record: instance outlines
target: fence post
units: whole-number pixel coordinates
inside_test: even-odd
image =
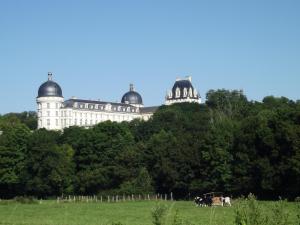
[[[171,201],[173,201],[173,193],[171,191]]]

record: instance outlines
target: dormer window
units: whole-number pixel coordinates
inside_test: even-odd
[[[198,95],[197,91],[198,90],[194,89],[194,97],[197,97]]]
[[[185,97],[187,97],[187,88],[184,88],[183,95]]]
[[[180,96],[180,90],[178,86],[176,89],[176,98],[179,98]]]
[[[191,87],[189,90],[189,96],[192,97],[193,97],[193,91]]]
[[[106,110],[111,111],[111,104],[107,104],[106,106]]]

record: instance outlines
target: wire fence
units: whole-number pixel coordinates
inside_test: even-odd
[[[171,194],[143,194],[119,195],[104,195],[99,196],[95,195],[91,196],[72,195],[57,197],[56,200],[57,203],[72,202],[84,202],[88,203],[91,202],[104,203],[102,202],[111,203],[125,202],[142,201],[173,201],[173,193],[169,193]]]

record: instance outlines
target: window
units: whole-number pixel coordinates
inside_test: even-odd
[[[57,118],[56,121],[56,126],[60,125],[57,123],[59,123]]]
[[[50,109],[50,103],[47,103],[47,108]]]
[[[91,119],[90,121],[90,125],[94,124],[93,123]]]
[[[80,124],[82,127],[82,119],[80,119]]]
[[[56,116],[58,117],[59,116],[59,112],[57,110],[56,112]]]
[[[50,111],[47,111],[47,116],[50,117]]]
[[[193,91],[191,87],[189,90],[189,96],[192,97],[193,97]]]
[[[184,91],[183,96],[186,97],[187,97],[187,88],[184,88]]]
[[[176,91],[176,98],[179,98],[180,96],[180,90],[177,86]]]
[[[75,119],[74,123],[75,121],[75,125],[77,125],[77,119]]]
[[[58,109],[59,105],[58,107],[58,103],[56,103],[56,109]]]
[[[50,119],[47,119],[47,126],[50,126]]]
[[[88,123],[86,119],[85,121],[85,125],[88,125]]]

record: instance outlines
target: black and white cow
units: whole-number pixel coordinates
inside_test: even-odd
[[[212,206],[212,198],[210,197],[206,197],[208,196],[201,198],[203,197],[196,196],[198,197],[195,197],[194,201],[197,207],[200,206],[198,207],[203,207]]]

